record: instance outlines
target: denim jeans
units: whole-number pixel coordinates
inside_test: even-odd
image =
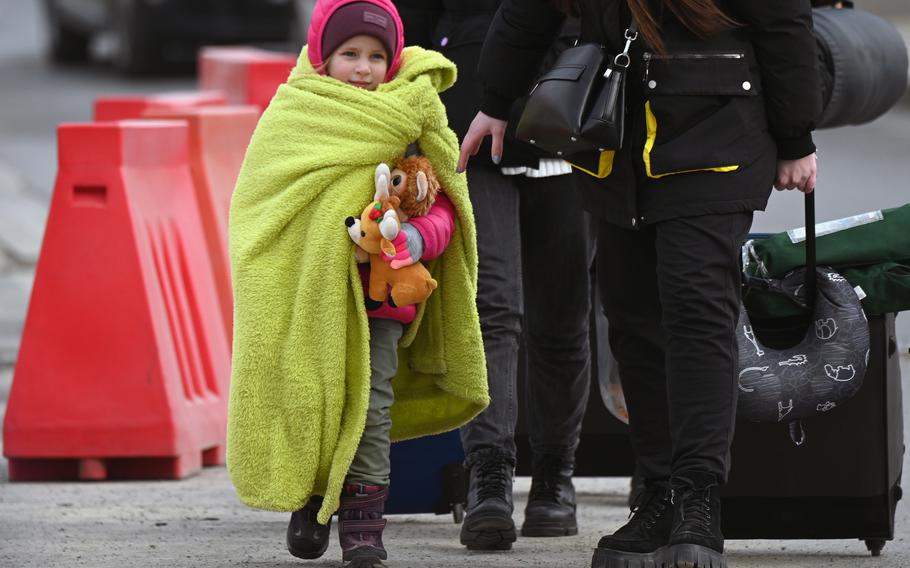
[[[668,220],[634,231],[603,222],[598,235],[598,283],[609,323],[609,341],[617,362],[630,417],[630,434],[640,470],[646,479],[658,480],[694,471],[711,474],[722,484],[728,476],[730,445],[733,437],[737,389],[737,347],[735,334],[740,298],[739,250],[752,222],[752,212],[696,216]]]
[[[516,390],[520,341],[524,332],[528,356],[527,405],[531,443],[535,453],[575,453],[589,390],[588,318],[590,309],[589,272],[593,262],[594,244],[592,224],[581,205],[581,192],[571,175],[542,178],[502,175],[498,169],[477,165],[468,169],[469,191],[476,223],[479,261],[477,302],[486,358],[491,404],[484,412],[460,430],[466,454],[483,447],[497,447],[514,457],[516,450],[514,434],[517,417]]]

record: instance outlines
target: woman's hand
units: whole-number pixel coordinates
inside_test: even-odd
[[[805,193],[810,193],[815,189],[817,172],[817,163],[816,154],[813,153],[797,160],[778,160],[777,174],[774,186],[777,190],[785,190],[798,189]]]
[[[482,112],[478,112],[471,124],[462,142],[456,173],[461,173],[465,171],[470,156],[476,155],[484,138],[492,135],[492,149],[491,154],[492,160],[496,165],[500,162],[503,150],[503,140],[507,124],[507,121],[497,119],[487,115]]]

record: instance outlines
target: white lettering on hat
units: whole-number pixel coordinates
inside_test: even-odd
[[[363,11],[363,22],[370,23],[376,25],[385,29],[388,27],[388,21],[385,16],[380,14],[367,11]]]

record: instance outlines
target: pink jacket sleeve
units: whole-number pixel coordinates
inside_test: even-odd
[[[449,198],[443,193],[439,193],[434,204],[425,215],[409,219],[409,223],[417,229],[424,241],[424,251],[420,260],[426,261],[431,260],[441,255],[448,245],[454,230],[455,220],[454,206]]]

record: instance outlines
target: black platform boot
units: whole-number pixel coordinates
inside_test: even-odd
[[[672,525],[673,515],[670,488],[665,484],[649,483],[639,495],[630,512],[630,520],[611,535],[604,536],[600,540],[592,558],[592,568],[660,568]]]
[[[673,478],[673,492],[674,518],[668,546],[665,551],[665,567],[670,568],[726,568],[727,564],[724,555],[724,538],[721,531],[721,519],[719,487],[713,476],[693,473]]]
[[[460,541],[470,550],[509,550],[516,539],[516,533],[513,516],[512,486],[515,460],[497,448],[485,448],[471,453],[466,460],[466,466],[469,470],[469,484],[466,516],[461,528]]]
[[[557,537],[577,534],[576,503],[575,491],[572,481],[574,462],[559,455],[542,454],[535,455],[532,471],[532,482],[525,513],[525,517],[521,530],[522,536],[533,537]]]

